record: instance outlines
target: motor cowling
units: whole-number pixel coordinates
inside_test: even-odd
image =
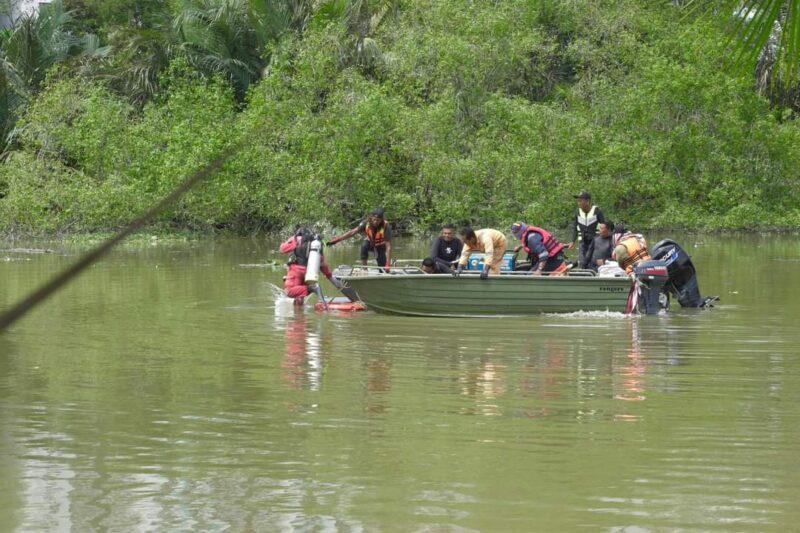
[[[695,268],[688,253],[677,243],[668,238],[657,243],[651,251],[652,258],[660,260],[666,264],[669,278],[665,286],[665,290],[677,298],[682,307],[704,307],[710,299],[701,297]]]
[[[313,239],[309,246],[308,259],[304,281],[306,285],[314,285],[318,284],[319,278],[319,274],[322,258],[323,243],[319,235],[316,235]]]
[[[664,261],[656,260],[648,260],[641,262],[634,266],[633,271],[634,276],[638,282],[639,297],[638,302],[639,310],[645,314],[656,314],[666,306],[661,296],[665,285],[668,281],[669,277],[667,266]]]

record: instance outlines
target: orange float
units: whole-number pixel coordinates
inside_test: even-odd
[[[327,300],[327,310],[330,311],[350,312],[363,311],[367,309],[364,303],[360,301],[352,301],[345,297],[335,297]],[[315,311],[326,311],[325,306],[322,302],[317,302],[315,305]]]

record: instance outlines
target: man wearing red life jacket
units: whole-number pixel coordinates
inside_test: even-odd
[[[520,247],[526,251],[531,262],[531,271],[536,275],[543,273],[548,273],[552,276],[557,275],[564,275],[567,269],[563,252],[565,246],[558,241],[551,233],[541,228],[527,225],[521,222],[512,224],[511,233],[520,240],[522,244],[514,250],[518,251]]]
[[[377,266],[389,268],[391,263],[391,241],[392,237],[391,230],[389,223],[385,218],[383,209],[381,208],[375,210],[364,220],[356,227],[342,235],[333,238],[325,245],[332,246],[337,243],[350,238],[359,233],[364,234],[365,238],[361,248],[360,258],[365,266],[371,251],[375,253]]]
[[[280,245],[280,253],[292,254],[287,263],[289,267],[284,284],[284,289],[287,296],[295,300],[295,305],[302,305],[305,297],[311,293],[305,281],[310,248],[313,237],[312,232],[305,228],[301,228],[289,239]],[[337,288],[341,288],[342,284],[333,274],[323,255],[321,259],[320,270]]]

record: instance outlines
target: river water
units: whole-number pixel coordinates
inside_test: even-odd
[[[682,236],[678,238],[694,256],[704,294],[719,294],[723,300],[711,311],[674,310],[666,316],[632,318],[613,313],[550,315],[516,319],[431,319],[382,316],[370,312],[329,315],[276,303],[273,285],[281,285],[282,270],[269,268],[277,243],[247,239],[122,247],[0,336],[0,530],[408,530],[413,531],[626,529],[791,530],[800,522],[800,330],[800,244],[795,236]],[[47,255],[21,252],[0,250],[0,304],[5,307],[73,260],[80,249],[58,244]],[[336,246],[329,255],[333,264],[353,262],[358,242]],[[400,240],[396,256],[420,257],[425,243]]]

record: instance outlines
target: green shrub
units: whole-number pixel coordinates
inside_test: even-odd
[[[800,220],[800,130],[791,111],[772,107],[753,90],[751,81],[725,68],[726,38],[714,24],[686,20],[671,4],[636,0],[585,2],[567,0],[468,2],[422,0],[398,3],[365,37],[342,22],[348,2],[327,5],[314,15],[302,34],[289,32],[271,49],[262,80],[250,88],[242,104],[228,81],[198,73],[185,59],[174,59],[157,84],[162,92],[140,110],[102,85],[75,73],[60,71],[26,112],[20,124],[19,147],[0,168],[0,226],[36,230],[89,230],[116,227],[156,202],[190,174],[242,137],[246,146],[218,172],[158,219],[162,226],[198,229],[271,230],[302,223],[347,227],[377,205],[385,206],[390,219],[405,228],[423,232],[446,221],[505,227],[518,218],[553,228],[564,228],[574,206],[573,193],[588,188],[611,218],[635,227],[722,228],[796,226]]]

